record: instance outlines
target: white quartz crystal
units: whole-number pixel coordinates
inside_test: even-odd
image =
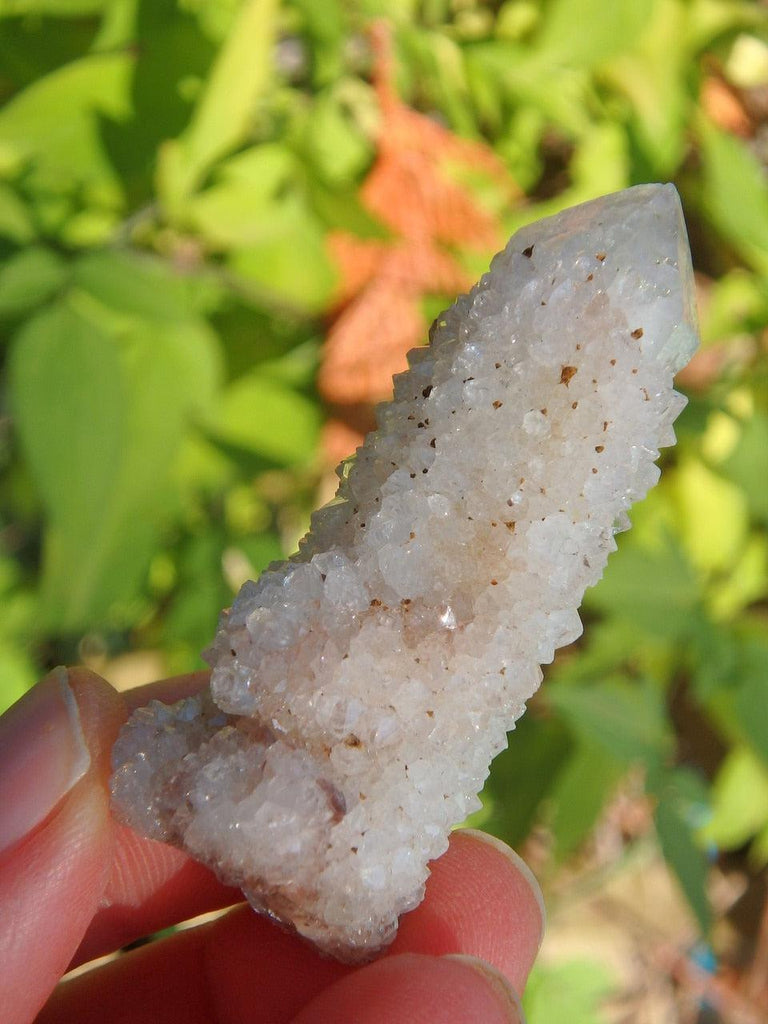
[[[410,369],[395,380],[394,400],[378,410],[378,428],[342,468],[336,500],[316,513],[298,554],[243,586],[206,656],[213,669],[211,693],[167,707],[155,702],[129,719],[114,750],[113,802],[119,816],[146,836],[177,844],[243,890],[253,906],[290,925],[325,951],[349,962],[369,957],[394,937],[399,915],[420,903],[431,860],[444,853],[450,828],[475,809],[491,760],[502,748],[556,648],[577,639],[582,629],[577,610],[586,587],[598,581],[631,505],[658,480],[658,448],[675,442],[672,423],[686,401],[672,389],[672,374],[686,363],[696,346],[693,280],[681,207],[674,187],[648,184],[585,204],[520,230],[470,294],[462,297],[434,323],[429,346],[410,353]]]

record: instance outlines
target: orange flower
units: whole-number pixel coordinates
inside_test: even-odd
[[[485,251],[500,247],[499,231],[492,216],[479,206],[473,194],[448,173],[449,166],[484,171],[506,190],[510,198],[520,195],[499,158],[484,144],[458,138],[446,128],[403,104],[394,92],[390,28],[380,21],[371,27],[374,62],[373,81],[379,102],[381,117],[376,160],[360,191],[361,200],[366,209],[393,233],[391,240],[365,239],[334,231],[327,241],[341,276],[334,315],[327,335],[319,381],[320,392],[349,426],[360,424],[360,406],[379,402],[391,393],[391,377],[406,368],[406,352],[425,338],[428,326],[421,311],[421,298],[428,294],[452,295],[471,286],[469,275],[448,247],[473,247]],[[352,439],[355,433],[329,430],[328,437]]]

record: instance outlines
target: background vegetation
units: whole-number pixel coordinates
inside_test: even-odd
[[[765,910],[768,810],[768,9],[744,0],[422,0],[0,0],[0,335],[2,339],[0,704],[8,705],[53,664],[85,660],[122,685],[197,667],[219,613],[243,580],[293,548],[313,505],[328,496],[330,463],[353,448],[388,375],[429,320],[517,225],[575,202],[643,181],[673,180],[684,198],[697,269],[704,349],[680,382],[690,399],[660,486],[636,512],[602,583],[587,596],[585,639],[561,655],[488,783],[482,825],[526,850],[549,891],[555,926],[559,906],[661,850],[691,909],[665,958],[647,968],[667,980],[666,1020],[758,1020],[767,1011],[768,917]],[[531,1021],[643,1020],[643,995],[594,966],[560,961],[541,967],[527,1000]],[[384,15],[391,27],[394,63],[387,61],[387,32],[369,25]]]

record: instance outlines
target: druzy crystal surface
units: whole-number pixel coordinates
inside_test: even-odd
[[[378,410],[378,428],[341,470],[337,498],[317,513],[297,555],[242,587],[206,655],[213,669],[210,692],[168,707],[155,702],[129,719],[114,750],[113,802],[120,817],[145,835],[180,846],[243,890],[253,906],[292,926],[323,950],[349,961],[369,957],[393,938],[399,915],[420,903],[431,860],[444,853],[450,828],[474,810],[491,761],[541,680],[541,665],[582,632],[577,610],[586,588],[598,581],[632,502],[642,497],[658,478],[658,448],[675,443],[672,423],[684,404],[671,382],[697,345],[692,275],[681,206],[673,186],[648,185],[596,200],[518,231],[475,288],[436,320],[428,346],[411,352],[409,370],[395,380],[394,400]]]

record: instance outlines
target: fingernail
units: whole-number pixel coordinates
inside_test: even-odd
[[[0,718],[0,852],[5,851],[41,824],[86,772],[90,765],[90,756],[82,730],[78,707],[68,681],[66,668],[57,668],[26,694]]]
[[[538,948],[541,947],[546,927],[546,909],[543,894],[538,881],[528,865],[514,850],[501,840],[487,833],[474,829],[462,829],[461,832],[471,836],[475,839],[492,847],[508,859],[527,883],[538,906],[540,913],[541,927],[539,937]]]
[[[503,974],[490,964],[478,958],[462,954],[447,954],[442,958],[462,963],[481,974],[484,978],[498,994],[507,1013],[510,1024],[527,1024],[523,1008],[519,998],[509,981]]]

